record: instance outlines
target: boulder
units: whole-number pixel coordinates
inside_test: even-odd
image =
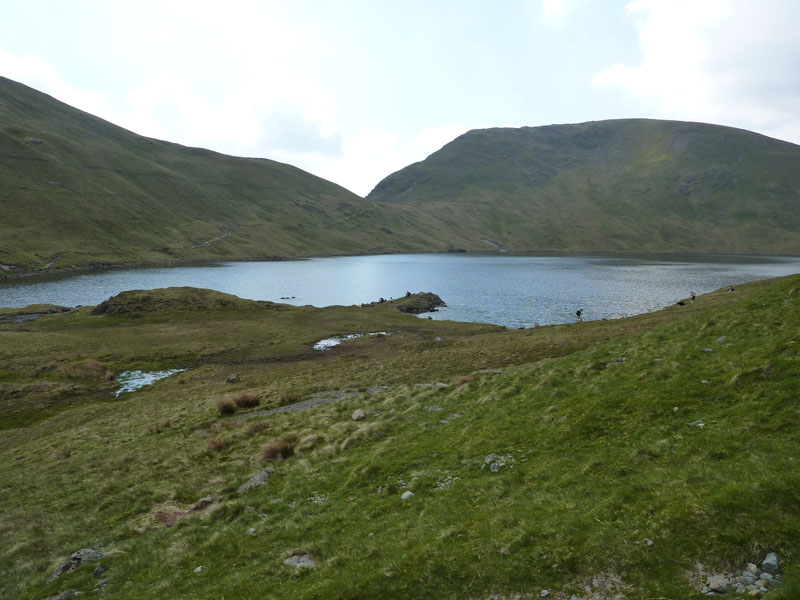
[[[301,555],[294,555],[288,558],[284,561],[284,565],[296,568],[316,568],[316,561],[312,555],[308,554],[303,554]]]
[[[360,421],[365,419],[366,417],[366,413],[364,409],[358,408],[360,409],[357,409],[353,412],[351,417],[353,421]]]
[[[93,549],[82,549],[75,552],[59,566],[55,573],[51,578],[52,580],[66,572],[74,570],[82,564],[102,559],[105,555],[101,552]]]
[[[269,476],[274,472],[274,468],[268,467],[267,468],[251,477],[248,481],[238,488],[238,493],[242,494],[252,489],[265,485]]]
[[[765,558],[762,563],[762,570],[767,573],[772,574],[778,572],[780,564],[779,558],[777,554],[773,552],[769,552]]]

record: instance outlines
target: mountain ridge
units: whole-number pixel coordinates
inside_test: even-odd
[[[647,119],[622,119],[569,125],[471,130],[419,163],[412,164],[382,180],[366,198],[380,202],[409,205],[431,214],[441,214],[458,206],[463,214],[473,213],[459,225],[517,251],[688,251],[744,253],[795,253],[800,250],[800,223],[796,216],[800,202],[800,146],[739,129],[701,123]]]

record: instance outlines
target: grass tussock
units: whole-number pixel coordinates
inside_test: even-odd
[[[92,379],[102,381],[110,381],[114,379],[114,374],[98,361],[94,359],[87,359],[79,362],[70,362],[59,364],[56,370],[60,376],[72,379]]]
[[[239,393],[231,396],[230,398],[235,404],[239,408],[252,408],[260,406],[260,401],[258,395],[251,393]]]
[[[265,462],[270,462],[278,460],[286,459],[293,455],[294,449],[293,445],[287,440],[279,438],[280,439],[273,439],[264,446],[261,451],[261,460]]]
[[[225,398],[221,398],[216,400],[215,404],[217,409],[220,416],[229,416],[233,415],[236,411],[236,404],[232,400]]]
[[[209,438],[207,441],[207,446],[208,450],[213,451],[218,451],[224,449],[230,443],[226,440],[221,438]]]

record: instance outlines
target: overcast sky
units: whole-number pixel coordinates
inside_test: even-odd
[[[427,156],[468,129],[501,126],[533,126],[627,117],[682,119],[732,125],[800,144],[800,5],[799,0],[340,0],[215,0],[1,0],[0,5],[0,74],[31,86],[72,105],[144,135],[236,155],[262,157],[288,162],[365,196],[384,176]]]

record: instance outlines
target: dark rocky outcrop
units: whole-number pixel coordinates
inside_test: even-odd
[[[418,314],[435,311],[439,307],[446,306],[445,302],[436,294],[428,292],[419,292],[394,301],[395,307],[403,313]]]

